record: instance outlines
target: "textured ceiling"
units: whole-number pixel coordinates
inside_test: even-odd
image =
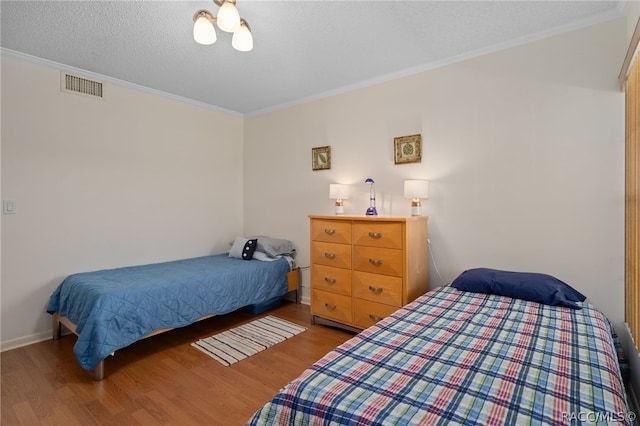
[[[208,9],[216,15],[218,7],[211,1],[4,1],[0,3],[2,48],[54,62],[242,114],[249,114],[402,75],[566,31],[622,17],[626,11],[626,1],[266,1],[237,0],[238,10],[251,26],[254,39],[254,51],[243,53],[231,48],[231,35],[217,29],[218,41],[210,46],[197,45],[192,38],[193,14],[200,9]]]

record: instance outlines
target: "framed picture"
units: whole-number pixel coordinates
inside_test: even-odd
[[[395,164],[416,163],[421,162],[421,137],[420,133],[415,135],[403,136],[394,138],[394,154]]]
[[[318,147],[312,148],[312,170],[322,170],[331,168],[331,146],[324,146],[322,147]]]

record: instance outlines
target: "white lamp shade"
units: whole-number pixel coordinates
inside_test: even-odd
[[[238,30],[240,26],[240,16],[238,11],[234,4],[226,0],[222,5],[218,11],[217,18],[217,24],[220,29],[227,32],[234,32]]]
[[[330,184],[329,193],[329,198],[332,199],[348,199],[349,197],[349,187],[348,185],[340,184]]]
[[[428,198],[429,192],[429,182],[425,180],[404,180],[404,198],[420,199],[424,199]]]
[[[205,16],[201,16],[194,22],[193,35],[194,39],[197,43],[205,45],[209,45],[215,43],[216,39],[216,34],[215,29],[213,25],[209,19]]]
[[[234,32],[232,39],[232,45],[236,50],[245,52],[253,49],[253,41],[251,32],[246,25],[242,24],[238,30]]]

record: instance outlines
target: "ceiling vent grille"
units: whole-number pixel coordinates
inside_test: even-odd
[[[65,73],[61,73],[61,85],[62,91],[84,95],[90,97],[99,98],[103,99],[103,83],[91,80]]]

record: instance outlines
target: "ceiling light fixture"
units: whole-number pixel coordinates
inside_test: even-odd
[[[246,20],[240,17],[239,13],[236,7],[236,0],[213,0],[214,3],[220,6],[217,17],[213,15],[210,11],[202,9],[196,12],[193,18],[194,22],[193,33],[194,40],[199,44],[208,45],[215,43],[217,38],[214,26],[215,22],[220,30],[233,33],[232,42],[232,47],[240,51],[249,51],[253,49],[253,41],[250,27]]]

